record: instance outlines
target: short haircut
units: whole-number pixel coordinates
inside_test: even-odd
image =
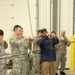
[[[16,29],[20,27],[22,30],[23,28],[19,25],[15,25],[13,29],[14,32],[15,30]]]
[[[37,33],[38,35],[39,32],[43,33],[43,31],[42,30],[38,30]]]
[[[3,29],[2,31],[0,28],[0,35],[4,35]]]
[[[54,33],[57,34],[55,33],[57,32],[53,31],[50,33]]]
[[[63,32],[67,33],[66,32],[65,30],[62,30],[61,33]]]
[[[47,29],[43,28],[42,31],[43,32],[47,32]]]

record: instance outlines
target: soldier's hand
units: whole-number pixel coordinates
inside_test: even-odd
[[[2,40],[3,43],[7,41],[3,40]]]
[[[28,36],[26,37],[28,41],[29,40],[31,39],[31,36]]]
[[[66,44],[68,41],[68,39],[66,39]]]
[[[8,53],[8,56],[9,58],[12,57],[12,53]]]
[[[46,36],[51,36],[51,33],[46,33]]]
[[[62,36],[61,39],[62,40],[64,41],[64,38]]]
[[[30,43],[34,40],[30,37],[32,36],[27,36],[26,39],[27,37],[27,41],[28,39]]]

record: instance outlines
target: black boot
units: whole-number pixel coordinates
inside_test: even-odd
[[[60,72],[61,75],[66,75],[66,73],[64,72]]]
[[[55,74],[58,75],[58,73]]]

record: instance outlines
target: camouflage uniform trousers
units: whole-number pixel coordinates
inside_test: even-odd
[[[29,75],[29,63],[28,59],[26,60],[19,60],[13,61],[12,71],[12,75]]]
[[[66,60],[66,54],[61,54],[61,51],[56,51],[56,64],[57,62],[56,71],[57,71],[60,64],[60,70],[62,73],[65,69],[66,63],[67,58]]]
[[[39,54],[37,53],[33,53],[33,57],[32,64],[32,69],[29,75],[33,75],[38,74],[36,75],[41,75],[41,67],[40,60],[41,56],[39,52]]]
[[[0,75],[6,75],[7,67],[5,61],[4,63],[5,59],[1,59],[3,60],[0,60]]]

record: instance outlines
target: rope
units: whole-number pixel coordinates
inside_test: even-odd
[[[32,25],[31,18],[30,9],[29,0],[27,0],[28,9],[29,17],[30,24],[31,32],[31,33],[33,37],[33,32]]]

